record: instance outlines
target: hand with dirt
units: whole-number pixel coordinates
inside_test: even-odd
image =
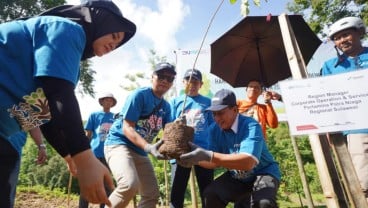
[[[98,204],[104,204],[109,207],[111,207],[111,203],[109,200],[105,190],[104,183],[112,190],[114,189],[114,184],[109,171],[107,167],[100,162],[94,155],[90,149],[88,149],[73,156],[73,160],[76,165],[77,169],[77,177],[82,196],[91,203]]]
[[[181,162],[186,163],[193,164],[197,164],[201,161],[206,161],[210,162],[212,161],[213,153],[214,155],[213,151],[206,150],[198,146],[191,142],[187,142],[190,146],[192,151],[188,153],[184,154],[183,153],[180,157]]]
[[[163,144],[163,140],[158,141],[157,143],[153,144],[149,144],[149,143],[145,145],[144,150],[147,153],[149,153],[158,159],[161,160],[167,159],[167,157],[160,153],[158,149],[159,149],[159,147]]]

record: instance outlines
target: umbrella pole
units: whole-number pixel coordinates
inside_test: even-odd
[[[256,43],[256,46],[257,50],[258,60],[260,68],[261,77],[260,78],[261,84],[263,85],[267,84],[264,81],[264,76],[265,78],[264,71],[264,67],[261,54],[260,53],[259,42],[259,38],[257,38],[255,39]]]

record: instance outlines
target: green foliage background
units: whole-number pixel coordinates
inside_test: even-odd
[[[70,174],[65,163],[63,158],[59,156],[55,150],[47,143],[47,151],[48,159],[46,163],[42,165],[37,165],[35,162],[36,157],[37,159],[38,149],[34,143],[31,138],[27,138],[27,142],[23,149],[20,172],[18,181],[18,185],[23,186],[29,187],[36,186],[41,186],[49,190],[60,190],[67,193],[68,182],[69,180]],[[80,193],[76,182],[73,182],[71,189],[72,193]]]
[[[290,12],[303,15],[306,21],[311,28],[316,34],[320,34],[322,37],[326,36],[326,32],[325,27],[331,24],[337,20],[343,17],[350,16],[357,16],[363,19],[366,25],[368,24],[368,4],[367,0],[295,0],[288,3],[287,8]]]

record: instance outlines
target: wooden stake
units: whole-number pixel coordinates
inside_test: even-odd
[[[68,187],[68,191],[66,192],[68,192],[67,199],[67,207],[70,208],[70,197],[71,189],[72,181],[72,177],[73,177],[71,173],[69,175]]]
[[[368,204],[365,197],[363,193],[357,176],[349,153],[345,143],[345,140],[342,134],[330,134],[326,136],[328,136],[331,143],[331,145],[336,156],[336,160],[337,160],[341,167],[343,181],[345,182],[347,191],[350,195],[352,206],[358,208],[367,208]]]
[[[297,162],[298,166],[299,174],[301,178],[302,183],[304,192],[307,199],[308,208],[314,208],[313,200],[311,195],[307,180],[305,172],[304,167],[302,160],[297,144],[296,140],[294,136],[291,136],[292,145],[294,150],[294,152]]]
[[[189,183],[190,183],[191,196],[192,202],[192,207],[194,208],[198,208],[197,195],[196,196],[195,182],[195,178],[194,180],[195,173],[194,166],[192,166],[191,170],[190,179]]]
[[[165,207],[169,207],[169,197],[170,199],[169,190],[169,186],[168,179],[167,170],[167,166],[166,161],[163,161],[164,165],[164,171],[165,187]]]

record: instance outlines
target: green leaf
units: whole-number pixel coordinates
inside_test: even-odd
[[[260,5],[260,0],[253,0],[253,3],[257,6],[259,7]]]

